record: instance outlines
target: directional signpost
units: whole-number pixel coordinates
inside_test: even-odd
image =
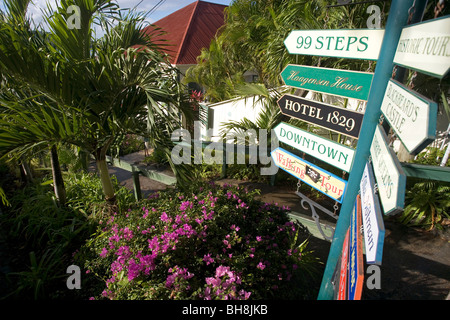
[[[284,42],[287,49],[290,54],[296,54],[322,56],[348,58],[358,59],[377,60],[379,55],[380,50],[384,34],[384,30],[380,29],[353,29],[349,30],[295,30],[290,33]]]
[[[364,238],[366,261],[369,264],[377,264],[381,266],[385,232],[384,224],[378,197],[374,192],[374,188],[373,187],[375,183],[370,163],[366,163],[366,164],[360,185],[361,199],[362,217],[362,221],[364,229]]]
[[[391,4],[380,51],[381,53],[378,58],[370,92],[358,141],[358,145],[355,154],[354,163],[348,179],[346,193],[343,200],[335,230],[322,280],[321,287],[319,292],[318,299],[331,299],[333,296],[333,285],[331,281],[338,259],[341,253],[345,235],[350,225],[351,217],[365,165],[370,154],[372,142],[381,114],[380,108],[388,81],[391,77],[393,69],[393,60],[402,29],[406,25],[410,11],[416,1],[422,3],[422,0],[393,0]],[[398,187],[404,192],[405,184]],[[380,181],[377,176],[378,185],[380,186]],[[363,55],[358,57],[364,59]]]
[[[394,152],[389,147],[386,142],[387,138],[381,126],[379,124],[375,131],[370,149],[374,171],[384,212],[384,214],[395,214],[404,207],[406,180],[406,176]]]
[[[282,113],[291,117],[340,133],[357,139],[359,135],[363,118],[364,115],[362,113],[339,107],[306,99],[291,95],[283,95],[277,103]]]
[[[282,79],[286,85],[306,90],[310,90],[320,92],[351,98],[362,100],[367,100],[369,94],[373,76],[373,73],[325,68],[296,65],[288,64],[281,73]]]
[[[274,128],[275,133],[280,141],[321,160],[345,171],[349,173],[353,162],[354,150],[339,143],[324,138],[283,122]]]
[[[341,203],[342,197],[345,192],[346,186],[346,181],[331,173],[314,165],[314,164],[302,159],[295,155],[281,148],[277,148],[270,153],[276,165],[283,170],[306,183],[324,194]]]
[[[403,28],[393,62],[404,67],[413,69],[433,76],[441,79],[448,74],[450,67],[450,17],[448,16],[442,18],[416,24]]]
[[[394,64],[442,79],[448,76],[450,68],[450,16],[406,26],[409,22],[424,16],[427,0],[392,0],[385,30],[293,30],[283,42],[290,54],[296,54],[357,59],[377,60],[375,74],[369,74],[306,66],[288,65],[280,75],[287,86],[367,101],[364,118],[352,117],[336,107],[287,95],[283,96],[278,102],[281,113],[358,139],[358,145],[353,157],[349,178],[345,185],[338,201],[342,203],[322,280],[318,299],[332,299],[335,293],[332,280],[339,265],[341,266],[341,280],[347,276],[347,299],[360,299],[364,274],[362,270],[362,238],[359,227],[363,222],[367,263],[381,264],[384,230],[381,208],[386,215],[396,213],[404,208],[406,177],[398,159],[387,143],[387,137],[379,122],[381,113],[410,153],[417,154],[436,137],[437,104],[391,79]],[[318,186],[323,185],[321,169],[309,167],[303,160],[279,148],[272,152],[272,156],[278,166],[302,180],[313,179]],[[324,161],[337,160],[327,152],[334,146],[315,139],[314,150],[309,150],[313,138],[304,134],[302,130],[294,130],[283,125],[276,128],[279,139],[304,152],[320,152]],[[345,286],[339,286],[338,298],[345,298]],[[381,207],[373,190],[375,178]],[[372,160],[373,172],[367,162],[370,156]],[[305,167],[304,171],[297,172],[297,167]],[[309,139],[309,147],[304,139]]]
[[[410,154],[417,154],[431,142],[435,139],[436,135],[437,113],[438,108],[436,103],[406,88],[402,85],[395,81],[390,80],[388,84],[384,98],[381,106],[381,110],[392,128],[402,142]]]

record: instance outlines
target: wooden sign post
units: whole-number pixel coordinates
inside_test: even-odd
[[[392,73],[393,64],[393,60],[396,50],[402,29],[406,24],[408,20],[408,11],[415,1],[419,2],[423,0],[392,0],[382,44],[380,49],[383,54],[378,59],[373,79],[373,84],[369,96],[360,134],[354,160],[354,164],[350,173],[346,193],[343,200],[330,249],[318,297],[319,300],[333,298],[333,286],[331,281],[335,267],[340,256],[345,236],[350,224],[351,216],[366,162],[370,154],[370,147],[372,143],[373,137],[381,115],[381,105],[387,85]]]

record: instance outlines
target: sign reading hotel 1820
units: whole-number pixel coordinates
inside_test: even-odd
[[[359,112],[353,111],[348,109],[340,108],[335,106],[306,99],[291,95],[284,95],[277,102],[282,113],[291,117],[316,125],[357,139],[359,135],[364,114]]]
[[[377,60],[380,52],[381,45],[384,35],[384,30],[380,29],[352,29],[348,30],[295,30],[290,33],[284,42],[287,49],[290,54],[296,54],[322,56],[348,58],[358,59]]]
[[[369,95],[373,76],[373,73],[325,68],[296,65],[287,65],[281,73],[281,77],[286,85],[306,90],[310,90],[340,96],[362,100],[367,100]]]

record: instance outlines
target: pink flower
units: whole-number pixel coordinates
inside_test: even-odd
[[[258,269],[263,270],[265,269],[266,265],[265,265],[261,262],[259,262],[257,266]]]
[[[100,257],[105,258],[108,253],[108,250],[105,248],[103,248],[101,254],[100,252]]]
[[[171,218],[170,220],[166,212],[163,212],[160,217],[160,220],[164,222],[168,222],[169,221],[170,223]]]
[[[214,259],[212,258],[210,252],[208,255],[204,255],[203,259],[204,263],[205,261],[207,266],[208,265],[212,263],[214,263]]]

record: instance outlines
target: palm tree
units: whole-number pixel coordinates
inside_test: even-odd
[[[21,28],[11,23],[2,23],[0,27],[0,64],[9,76],[19,80],[23,86],[42,96],[46,105],[54,111],[51,117],[30,128],[40,130],[40,141],[52,141],[56,130],[60,140],[80,147],[92,154],[95,159],[100,175],[106,200],[114,204],[115,194],[106,162],[106,153],[121,135],[128,133],[145,134],[154,145],[161,145],[170,161],[170,133],[178,125],[179,111],[190,119],[190,104],[187,94],[177,81],[177,72],[151,42],[151,35],[141,32],[145,16],[132,10],[124,15],[111,0],[62,0],[57,11],[48,10],[44,18],[50,32],[32,30],[25,25]],[[80,10],[80,28],[69,28],[67,8],[75,4]],[[188,171],[171,163],[181,183]],[[96,40],[94,23],[98,23],[106,34],[101,38]],[[30,1],[20,0],[24,7]],[[17,146],[24,145],[24,141],[17,141]],[[72,128],[70,132],[64,131],[67,126]],[[8,5],[14,1],[8,0]]]

